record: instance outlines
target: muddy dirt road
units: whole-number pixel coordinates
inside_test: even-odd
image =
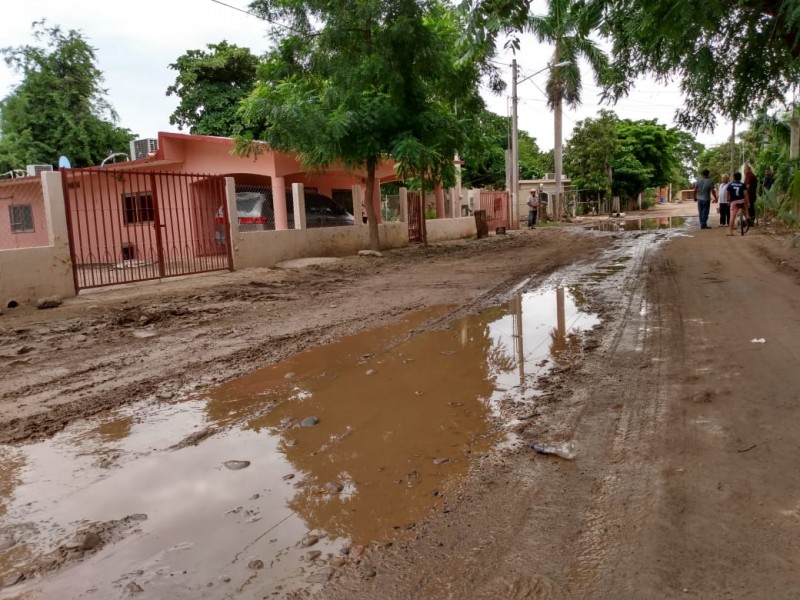
[[[417,598],[434,599],[611,598],[793,598],[800,594],[800,476],[796,472],[800,388],[797,277],[800,258],[779,238],[760,232],[727,239],[722,230],[701,231],[670,216],[682,207],[670,207],[661,220],[606,227],[577,226],[391,253],[381,260],[358,259],[302,270],[260,270],[88,294],[48,313],[17,309],[0,316],[0,440],[0,598]],[[576,444],[575,460],[535,454],[529,442]]]

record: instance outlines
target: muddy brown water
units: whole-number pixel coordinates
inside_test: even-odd
[[[315,585],[324,581],[346,547],[355,556],[363,545],[411,536],[417,523],[433,511],[443,510],[465,477],[473,459],[498,444],[509,443],[507,402],[536,402],[536,378],[551,367],[569,365],[582,351],[580,333],[596,325],[598,318],[583,311],[580,289],[563,287],[518,294],[505,304],[433,329],[419,326],[448,314],[447,306],[419,312],[392,326],[377,329],[308,351],[215,388],[197,390],[190,399],[180,403],[131,405],[71,426],[51,439],[28,445],[0,446],[0,532],[15,543],[0,554],[0,583],[24,579],[0,591],[0,598],[117,598],[137,590],[142,598],[250,598]],[[96,552],[54,563],[45,560],[54,548],[73,546],[77,531],[98,529],[105,544]],[[196,444],[171,449],[186,437],[206,432],[213,434]],[[114,530],[97,526],[133,515],[144,515]],[[228,469],[225,461],[248,461],[246,468]],[[319,419],[315,426],[300,425],[308,417]]]
[[[667,216],[663,217],[659,217],[603,221],[590,225],[585,226],[584,229],[598,231],[616,232],[627,231],[645,231],[659,229],[675,229],[680,228],[687,224],[687,218],[682,216]]]

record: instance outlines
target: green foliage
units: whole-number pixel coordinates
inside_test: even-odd
[[[344,3],[321,0],[256,0],[250,4],[253,11],[286,27],[272,29],[275,46],[258,72],[259,80],[252,94],[243,104],[241,114],[246,129],[239,137],[239,151],[247,152],[259,149],[252,141],[259,138],[278,151],[295,151],[306,165],[322,168],[339,159],[352,170],[366,172],[367,203],[372,248],[378,247],[378,233],[371,200],[376,166],[391,153],[398,162],[402,177],[419,177],[446,181],[453,176],[452,156],[464,143],[464,134],[471,117],[484,108],[476,84],[485,70],[478,61],[456,62],[456,57],[464,53],[458,42],[461,26],[453,12],[442,3],[411,0],[356,0]]]
[[[485,110],[471,118],[465,131],[466,138],[460,150],[460,156],[464,163],[462,170],[462,182],[471,187],[493,189],[506,189],[506,162],[505,151],[508,146],[510,131],[510,119]],[[524,131],[519,131],[519,162],[521,179],[533,179],[541,177],[547,171],[548,156],[540,151],[535,139]]]
[[[129,142],[133,137],[130,131],[116,126],[117,115],[105,98],[107,92],[102,86],[103,76],[96,64],[95,52],[79,32],[72,30],[65,32],[58,27],[48,27],[44,21],[33,23],[34,37],[39,44],[4,48],[0,50],[6,64],[22,76],[22,81],[0,103],[0,172],[34,163],[54,164],[60,155],[68,155],[74,167],[97,164],[112,151],[127,151]]]
[[[240,103],[252,90],[256,80],[256,73],[260,60],[247,49],[224,42],[206,45],[208,50],[189,50],[169,66],[178,72],[175,83],[167,89],[167,95],[176,95],[181,101],[170,117],[170,123],[182,129],[188,127],[191,134],[202,135],[231,136],[239,130],[239,118],[237,114]]]
[[[669,183],[680,163],[689,141],[683,135],[653,121],[641,121],[621,120],[612,111],[601,111],[599,118],[580,121],[575,128],[565,150],[565,170],[572,178],[574,186],[586,197],[617,195],[624,200],[632,200],[647,188],[662,186]]]
[[[615,99],[625,95],[638,75],[649,74],[666,83],[677,78],[687,100],[677,115],[679,124],[693,130],[713,127],[719,114],[739,120],[764,106],[783,101],[788,91],[800,78],[800,3],[772,0],[718,0],[711,2],[695,2],[688,0],[593,0],[606,11],[604,31],[613,41],[613,79],[609,79],[609,97]]]

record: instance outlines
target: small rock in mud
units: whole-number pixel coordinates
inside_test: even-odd
[[[344,488],[342,484],[338,482],[329,482],[324,485],[325,491],[331,494],[341,493]]]
[[[344,566],[347,562],[347,559],[341,556],[334,556],[328,561],[331,566],[336,568]]]
[[[311,427],[316,425],[320,423],[320,419],[316,417],[312,416],[303,419],[300,423],[301,427]]]
[[[295,476],[295,474],[291,473],[286,475],[285,475],[281,478],[285,481],[288,481],[294,478]]]
[[[84,342],[88,340],[87,336],[80,334],[76,336],[75,335],[74,340],[76,342]]]
[[[136,581],[131,581],[123,588],[127,596],[132,596],[137,595],[144,592],[144,590]]]
[[[290,373],[286,373],[284,376],[285,379],[292,379],[297,375],[293,372],[288,372]]]
[[[322,554],[321,551],[315,550],[311,550],[313,551],[308,551],[305,555],[305,559],[310,562],[312,562],[319,558]]]
[[[259,559],[255,559],[257,560],[253,560],[248,563],[248,569],[255,570],[260,570],[264,568],[264,562]]]
[[[0,534],[0,553],[11,548],[16,545],[16,541],[13,535],[7,534]]]
[[[376,576],[377,572],[375,568],[370,565],[366,563],[359,564],[359,571],[364,578],[372,578]]]
[[[260,494],[258,493],[253,493],[255,494],[251,495],[250,500],[256,500],[260,498]]]
[[[366,371],[366,375],[373,375],[377,374],[377,370],[374,369],[370,369]]]
[[[84,551],[90,551],[102,545],[103,541],[101,537],[95,532],[89,532],[85,534],[80,546],[80,549]]]
[[[450,462],[450,459],[446,457],[438,457],[433,460],[433,463],[438,466],[446,464]]]
[[[319,542],[319,537],[314,535],[308,535],[303,537],[300,544],[304,547],[311,547]]]
[[[41,298],[37,300],[37,309],[47,309],[54,308],[60,306],[63,302],[62,298],[57,295],[53,296]]]
[[[242,460],[230,460],[223,463],[226,468],[230,470],[241,470],[246,468],[250,466],[250,461]]]
[[[148,520],[148,515],[143,513],[134,513],[136,514],[132,514],[127,517],[131,520],[141,522]]]
[[[308,583],[327,583],[331,578],[335,570],[331,567],[326,567],[314,573],[307,578]]]
[[[361,250],[358,252],[358,256],[363,257],[373,257],[380,258],[384,255],[380,252],[372,250]]]

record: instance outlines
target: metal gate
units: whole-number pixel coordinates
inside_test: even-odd
[[[423,216],[420,207],[420,194],[415,192],[407,192],[408,214],[408,230],[410,243],[418,243],[422,242],[422,220]]]
[[[488,225],[490,231],[499,227],[509,228],[509,195],[507,191],[480,191],[480,209],[486,211]]]
[[[71,253],[76,290],[233,268],[233,263],[228,231],[229,216],[225,193],[224,176],[89,168],[62,170]]]

